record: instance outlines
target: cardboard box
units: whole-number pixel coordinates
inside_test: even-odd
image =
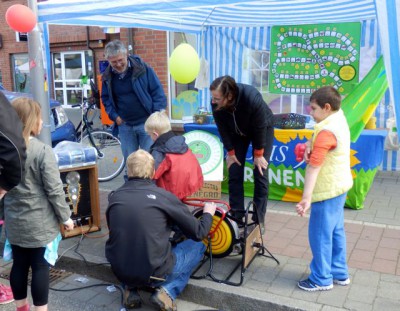
[[[202,188],[191,196],[188,198],[201,199],[221,199],[221,181],[204,181],[203,186]]]

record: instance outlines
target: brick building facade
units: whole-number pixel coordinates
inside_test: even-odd
[[[120,33],[114,34],[104,33],[102,29],[98,27],[49,25],[50,54],[74,51],[80,51],[91,52],[93,64],[92,73],[95,78],[100,75],[99,61],[104,60],[103,50],[107,42],[114,39],[120,39],[128,46],[132,46],[133,52],[143,58],[143,60],[153,67],[164,87],[166,94],[168,94],[168,66],[167,33],[163,31],[158,31],[146,29],[120,29]],[[22,41],[18,42],[19,35],[7,25],[5,18],[5,14],[0,14],[0,33],[1,37],[0,58],[0,81],[6,89],[10,90],[17,91],[15,81],[15,55],[28,53],[28,41]],[[0,12],[6,12],[9,7],[14,4],[19,4],[28,5],[28,1],[14,0],[0,0]],[[51,96],[54,97],[54,86],[50,84]],[[54,77],[50,80],[54,82]]]

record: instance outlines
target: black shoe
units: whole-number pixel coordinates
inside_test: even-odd
[[[244,212],[232,210],[231,209],[228,213],[234,221],[241,222],[243,222],[244,214]]]
[[[133,288],[129,289],[125,288],[124,293],[124,307],[128,310],[133,309],[137,309],[141,307],[141,299],[136,289]]]

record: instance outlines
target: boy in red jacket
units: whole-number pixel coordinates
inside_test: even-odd
[[[174,194],[181,200],[191,195],[200,189],[203,185],[203,176],[199,162],[186,143],[184,137],[176,135],[172,132],[170,121],[164,110],[152,113],[145,123],[145,130],[151,137],[154,142],[149,151],[155,160],[155,168],[156,170],[154,178],[156,181],[157,186],[161,187]]]

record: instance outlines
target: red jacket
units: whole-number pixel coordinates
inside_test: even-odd
[[[203,185],[203,176],[200,165],[196,157],[188,147],[183,136],[177,136],[171,132],[169,132],[160,136],[151,147],[150,151],[155,159],[156,165],[156,172],[154,178],[156,181],[157,186],[161,187],[174,194],[181,200],[199,190]]]

